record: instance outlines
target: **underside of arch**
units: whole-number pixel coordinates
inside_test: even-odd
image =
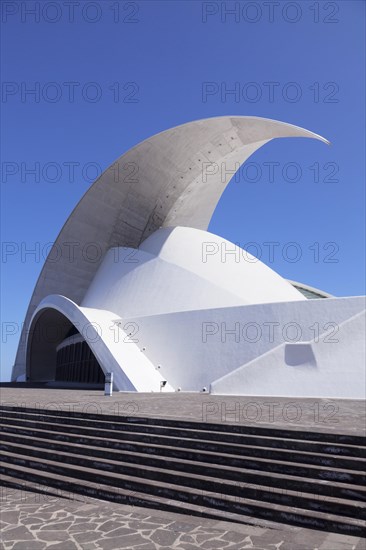
[[[30,382],[47,382],[68,383],[101,384],[105,381],[103,371],[90,346],[70,320],[58,310],[49,307],[40,310],[34,319],[28,336],[27,359],[26,380]]]

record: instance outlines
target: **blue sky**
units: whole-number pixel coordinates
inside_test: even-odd
[[[2,265],[2,343],[1,380],[9,379],[25,311],[44,260],[47,243],[54,241],[65,220],[97,174],[136,143],[164,129],[196,119],[224,115],[253,115],[276,119],[302,126],[331,140],[332,146],[308,139],[284,139],[271,142],[254,154],[238,180],[230,183],[215,212],[209,230],[245,247],[252,242],[249,249],[283,276],[315,286],[338,296],[365,294],[364,234],[365,222],[364,183],[365,3],[361,1],[313,2],[209,2],[172,0],[77,2],[28,2],[2,1],[2,177],[1,181]],[[10,322],[14,328],[14,335],[6,335]],[[271,178],[269,164],[277,163]],[[269,255],[269,242],[273,244],[273,256]]]

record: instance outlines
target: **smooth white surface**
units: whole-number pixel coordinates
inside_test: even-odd
[[[294,397],[314,397],[325,396],[329,398],[343,398],[364,399],[366,384],[365,357],[365,331],[366,325],[365,310],[340,323],[336,335],[333,330],[324,333],[317,339],[302,343],[284,343],[212,383],[211,392],[221,395],[236,394],[271,396],[272,395]]]
[[[321,341],[327,328],[335,332],[334,338],[341,341],[325,343],[324,352],[317,356],[317,368],[308,372],[309,382],[313,389],[308,395],[348,397],[365,397],[364,373],[365,365],[364,334],[358,324],[354,326],[355,333],[344,328],[337,330],[342,324],[365,310],[365,299],[361,297],[318,299],[202,310],[128,319],[138,326],[137,338],[140,346],[145,348],[145,354],[153,364],[161,364],[161,372],[174,388],[180,387],[187,391],[199,391],[205,386],[216,393],[237,394],[270,395],[305,395],[303,386],[290,377],[288,370],[282,370],[285,364],[284,349],[279,355],[276,348],[292,341],[307,342],[314,340],[315,335]],[[267,370],[259,368],[250,371],[253,376],[253,384],[240,383],[240,375],[230,378],[230,374],[263,356],[260,366],[274,361],[271,376],[277,382],[270,387],[266,380]],[[348,350],[348,365],[345,361],[338,362],[338,356]],[[228,375],[224,385],[214,382]],[[290,374],[296,377],[297,370],[293,369]],[[351,385],[352,391],[345,391],[345,387]],[[237,374],[245,373],[244,369]]]
[[[155,315],[165,313],[262,303],[286,301],[303,301],[307,299],[288,282],[260,261],[234,244],[209,232],[185,227],[158,229],[154,234],[144,241],[138,250],[128,249],[112,249],[106,255],[82,303],[86,307],[110,309],[122,317]]]
[[[365,362],[363,313],[366,300],[362,297],[307,300],[286,281],[260,262],[237,261],[237,254],[229,255],[225,262],[220,254],[212,255],[213,265],[201,260],[202,243],[223,243],[222,239],[207,232],[186,228],[160,229],[136,251],[114,249],[107,254],[81,306],[62,296],[50,296],[41,302],[32,319],[31,329],[42,312],[50,308],[61,312],[84,335],[104,372],[114,372],[115,389],[130,391],[160,391],[160,384],[164,379],[168,382],[163,391],[201,391],[205,387],[218,394],[339,397],[362,398],[365,394]],[[96,328],[85,333],[86,323]],[[236,250],[232,244],[225,242],[231,250]]]

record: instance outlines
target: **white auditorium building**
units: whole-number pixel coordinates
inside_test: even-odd
[[[94,384],[103,382],[105,373],[112,372],[115,390],[145,392],[210,392],[214,394],[343,398],[365,398],[365,297],[335,298],[321,291],[287,280],[237,246],[207,231],[214,210],[229,180],[218,167],[224,165],[227,173],[236,168],[265,143],[275,138],[309,137],[327,143],[325,139],[309,131],[289,124],[263,118],[227,116],[191,122],[155,135],[129,150],[98,178],[82,198],[64,225],[44,265],[30,301],[12,374],[12,380],[57,384]]]

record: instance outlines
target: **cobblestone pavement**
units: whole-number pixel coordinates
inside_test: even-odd
[[[261,525],[248,525],[200,518],[160,511],[154,511],[81,497],[70,500],[59,496],[3,487],[0,494],[1,506],[1,529],[0,550],[7,550],[99,550],[192,550],[196,549],[209,550],[239,550],[243,549],[262,550],[366,550],[366,539],[275,524],[270,527]]]

